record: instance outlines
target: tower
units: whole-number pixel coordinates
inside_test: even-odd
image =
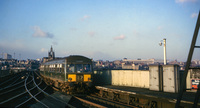
[[[50,60],[55,59],[55,52],[53,50],[52,45],[51,48],[49,52],[48,53],[48,59]]]

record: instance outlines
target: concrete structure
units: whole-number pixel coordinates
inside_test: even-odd
[[[149,71],[144,71],[136,70],[138,71],[132,70],[113,70],[111,71],[112,79],[112,85],[123,86],[139,87],[142,88],[149,88]]]
[[[141,108],[175,108],[176,100],[178,94],[176,93],[167,93],[154,91],[142,88],[131,87],[119,86],[108,85],[105,85],[101,86],[97,86],[95,87],[99,90],[99,94],[98,95],[109,100],[114,101],[125,103]],[[179,108],[192,108],[195,95],[193,92],[190,92],[186,94],[188,95],[183,95],[183,100],[182,100]],[[200,104],[199,102],[197,108],[200,108]],[[120,105],[119,107],[121,107]]]
[[[96,85],[110,85],[123,86],[136,87],[145,88],[149,88],[149,71],[147,70],[96,70],[98,71],[94,71],[94,77],[93,81],[95,84]]]
[[[141,64],[139,63],[148,64],[153,64],[157,62],[155,59],[150,59],[144,60],[140,59],[134,60],[123,59],[123,62],[131,62],[135,64]]]
[[[149,77],[150,75],[149,80],[149,89],[152,90],[159,91],[163,91],[163,73],[162,66],[160,65],[149,65],[149,75],[150,73]]]
[[[8,54],[9,53],[4,53],[4,59],[12,59],[12,55]]]
[[[181,78],[183,71],[180,71],[179,68],[180,68],[179,65],[171,65],[167,64],[169,65],[149,65],[149,70],[114,70],[106,69],[98,70],[94,71],[94,77],[93,81],[95,84],[96,85],[107,85],[122,86],[135,87],[142,88],[146,88],[150,90],[157,91],[167,92],[176,93],[178,92],[180,88]],[[186,89],[192,91],[196,89],[193,87],[197,86],[200,79],[200,69],[192,69],[190,70],[189,70],[186,82]]]
[[[180,79],[179,66],[177,65],[163,65],[163,91],[165,92],[169,92],[178,93],[180,86]]]
[[[130,64],[122,63],[122,69],[133,69],[133,68],[132,64]]]

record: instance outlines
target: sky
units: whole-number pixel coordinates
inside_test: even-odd
[[[95,60],[120,60],[124,58],[131,59],[152,59],[150,58],[159,59],[163,59],[163,46],[159,46],[159,42],[166,38],[167,59],[171,60],[186,61],[188,54],[197,19],[200,8],[200,0],[122,0],[0,0],[0,54],[5,53],[11,54],[14,58],[14,52],[16,59],[35,59],[49,56],[48,52],[52,46],[55,53],[56,57],[65,57],[71,55],[83,55],[87,57],[92,58]],[[199,55],[200,51],[195,50],[193,59],[200,59]]]

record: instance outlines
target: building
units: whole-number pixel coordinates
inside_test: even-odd
[[[133,69],[133,68],[132,64],[124,63],[122,63],[122,69]]]
[[[56,59],[55,56],[55,51],[54,53],[53,49],[51,45],[50,51],[48,53],[48,57],[43,57],[42,59],[42,63],[44,63],[50,60]]]
[[[51,48],[49,52],[48,53],[48,59],[51,60],[55,59],[55,52],[53,50],[52,45]]]
[[[12,55],[8,54],[9,53],[4,53],[4,59],[12,59]]]
[[[48,57],[43,57],[42,59],[42,63],[44,63],[48,61]]]

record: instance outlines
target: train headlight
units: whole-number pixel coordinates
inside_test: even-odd
[[[67,79],[70,81],[73,79],[71,78]]]

